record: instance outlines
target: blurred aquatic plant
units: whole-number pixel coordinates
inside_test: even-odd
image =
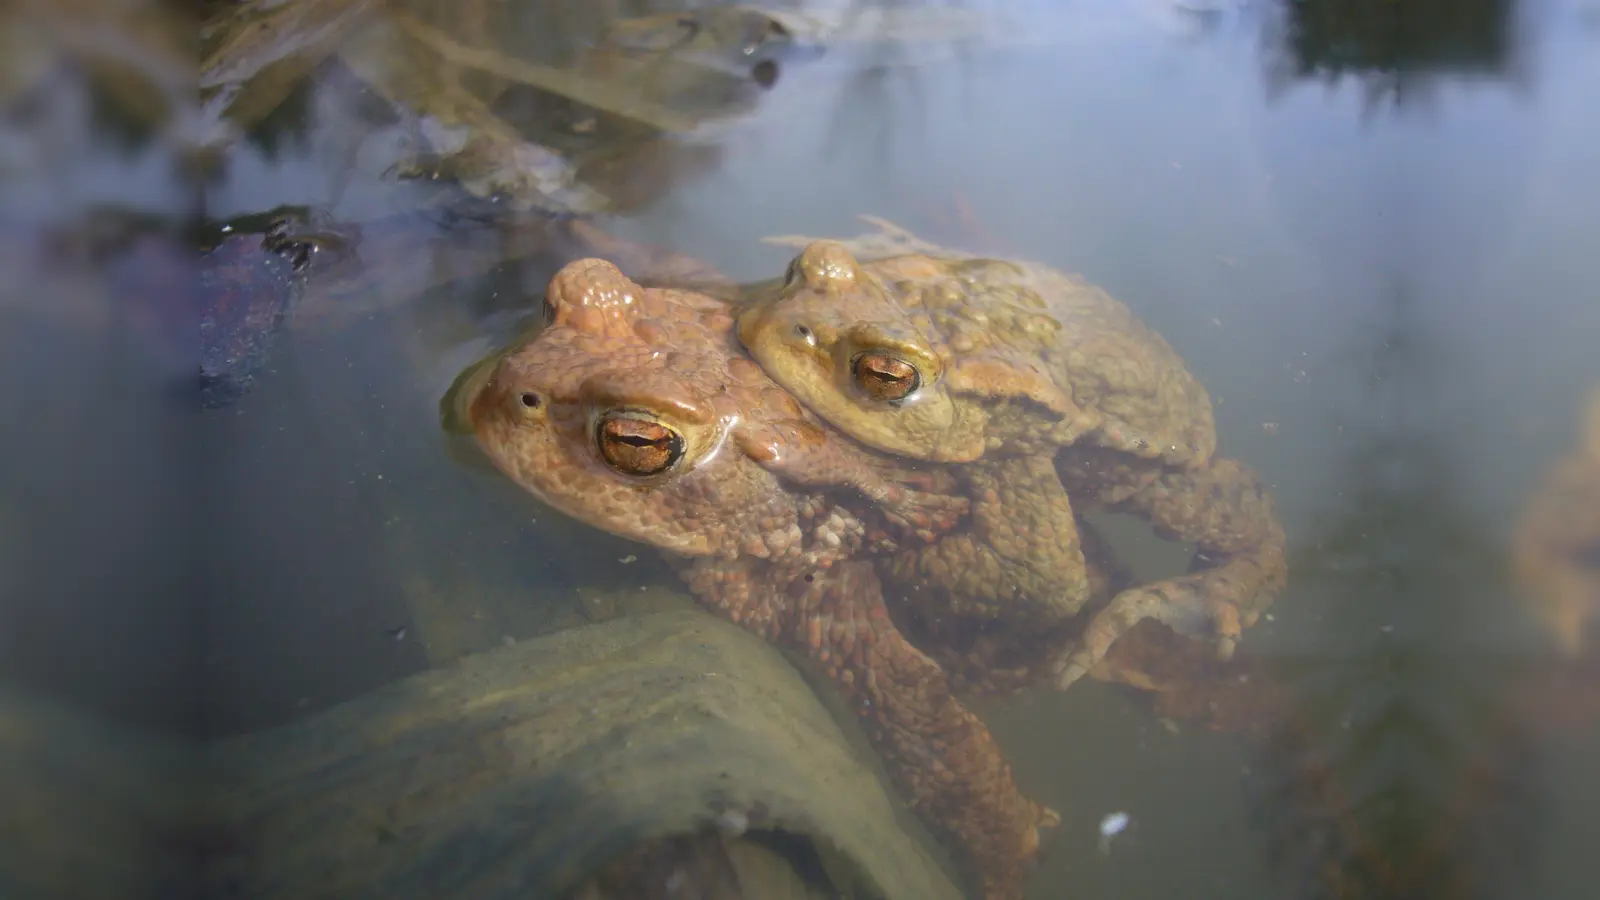
[[[643,177],[679,178],[705,168],[726,130],[757,109],[764,94],[795,64],[837,51],[896,67],[906,58],[961,56],[961,49],[1027,33],[987,12],[958,5],[849,3],[770,9],[748,4],[692,4],[667,12],[644,0],[590,4],[561,0],[441,4],[416,0],[249,0],[228,6],[216,5],[201,31],[200,117],[212,123],[208,162],[219,166],[241,134],[268,156],[312,126],[287,101],[314,104],[304,86],[351,75],[399,120],[411,146],[389,173],[455,182],[474,194],[515,208],[584,213],[611,211],[637,197]],[[868,65],[862,77],[872,82],[878,67]]]
[[[479,0],[457,4],[363,0],[252,2],[216,13],[205,27],[200,86],[205,115],[218,123],[218,133],[248,133],[257,145],[270,151],[278,145],[270,117],[310,81],[324,82],[338,72],[353,76],[403,123],[414,145],[392,174],[451,179],[479,196],[506,200],[515,207],[587,212],[609,209],[611,199],[590,187],[579,172],[593,153],[614,160],[619,144],[649,145],[656,136],[669,135],[690,146],[705,127],[749,114],[776,76],[777,60],[790,58],[797,39],[778,18],[753,7],[729,6],[644,15],[628,9],[558,2],[491,3]],[[283,128],[304,128],[304,117],[282,116]]]
[[[1445,368],[1427,341],[1408,292],[1400,288],[1362,368],[1367,382],[1359,413],[1343,425],[1344,434],[1357,436],[1341,470],[1342,502],[1313,534],[1295,569],[1299,590],[1323,593],[1336,601],[1323,631],[1328,649],[1285,668],[1290,702],[1260,749],[1250,784],[1267,851],[1294,897],[1468,900],[1493,897],[1528,865],[1544,815],[1533,784],[1532,743],[1509,696],[1517,665],[1482,653],[1474,640],[1506,615],[1503,554],[1461,504],[1464,483],[1442,437],[1449,429],[1433,382]]]

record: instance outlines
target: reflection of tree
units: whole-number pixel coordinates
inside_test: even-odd
[[[1305,896],[1320,898],[1475,898],[1495,895],[1495,879],[1521,868],[1533,843],[1539,812],[1530,798],[1526,737],[1505,717],[1498,677],[1507,673],[1465,653],[1467,637],[1500,605],[1498,552],[1455,499],[1462,486],[1441,441],[1442,416],[1430,379],[1440,369],[1423,343],[1409,296],[1400,290],[1377,349],[1368,358],[1369,383],[1361,409],[1342,430],[1357,436],[1339,482],[1343,504],[1308,542],[1317,550],[1297,562],[1298,590],[1337,599],[1328,654],[1291,674],[1292,709],[1261,749],[1257,800],[1270,852],[1288,883],[1315,884]]]
[[[1314,79],[1333,85],[1348,76],[1362,83],[1370,109],[1391,101],[1395,105],[1430,100],[1438,75],[1509,77],[1516,73],[1518,54],[1513,24],[1514,0],[1298,0],[1284,3],[1278,15],[1269,17],[1266,37],[1269,47],[1266,77],[1269,93],[1279,95],[1295,82]]]

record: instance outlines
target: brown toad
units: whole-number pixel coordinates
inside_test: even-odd
[[[790,266],[782,287],[745,307],[738,324],[741,341],[768,374],[834,427],[877,449],[917,459],[963,463],[973,503],[974,551],[950,556],[914,551],[897,555],[890,578],[914,586],[949,587],[957,612],[1060,620],[1078,615],[1090,598],[1072,499],[1146,517],[1163,537],[1197,543],[1190,574],[1126,589],[1093,615],[1074,651],[1057,661],[1058,686],[1065,687],[1098,663],[1118,636],[1150,617],[1185,635],[1216,638],[1222,659],[1286,583],[1285,541],[1272,498],[1255,473],[1233,460],[1214,457],[1216,438],[1210,397],[1166,341],[1101,289],[1041,264],[970,257],[928,244],[886,222],[871,219],[882,233],[846,242],[781,237],[774,241],[805,246]],[[881,258],[861,264],[853,253]]]
[[[947,836],[989,900],[1018,899],[1025,870],[1039,846],[1038,828],[1056,825],[1060,817],[1022,794],[989,731],[954,696],[940,667],[908,643],[891,621],[871,562],[858,557],[930,538],[954,525],[966,502],[909,489],[917,475],[824,429],[740,352],[726,305],[690,291],[640,288],[609,263],[590,258],[565,266],[550,283],[546,309],[548,327],[528,343],[502,357],[471,399],[469,416],[480,445],[501,471],[549,505],[590,525],[663,549],[702,604],[771,641],[798,649],[817,661],[858,711],[887,768],[922,819]]]
[[[1585,650],[1585,632],[1600,615],[1600,386],[1591,391],[1582,442],[1578,449],[1549,471],[1527,505],[1514,541],[1513,560],[1517,577],[1536,616],[1555,639],[1562,654],[1575,657]]]

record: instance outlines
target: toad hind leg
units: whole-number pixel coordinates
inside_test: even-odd
[[[1145,516],[1161,537],[1196,543],[1197,551],[1188,574],[1135,587],[1117,595],[1107,607],[1096,614],[1086,628],[1080,646],[1057,663],[1057,686],[1062,690],[1098,663],[1115,640],[1146,618],[1158,620],[1182,635],[1216,640],[1219,659],[1230,659],[1243,629],[1251,626],[1287,583],[1286,539],[1271,494],[1253,471],[1234,460],[1215,459],[1199,470],[1165,470],[1149,483],[1109,504],[1108,509]]]
[[[958,693],[1004,695],[1030,688],[1053,676],[1052,663],[1076,644],[1084,623],[1076,617],[1051,625],[1005,618],[976,621],[965,617],[946,615],[939,609],[928,610],[913,598],[901,596],[893,611],[902,625],[911,624],[910,639],[937,661]],[[1087,569],[1090,608],[1097,608],[1134,583],[1134,575],[1093,525],[1079,517],[1077,523]],[[1132,647],[1126,639],[1089,674],[1098,680],[1121,683],[1145,690],[1155,681],[1141,670],[1142,661],[1151,655],[1138,639],[1140,633],[1135,631]]]
[[[1059,815],[1021,793],[997,744],[984,724],[955,698],[943,670],[908,642],[890,620],[871,561],[847,561],[797,577],[774,571],[772,566],[747,558],[734,563],[703,558],[690,561],[680,572],[703,604],[767,637],[801,650],[818,663],[860,715],[868,737],[885,763],[886,770],[923,821],[952,840],[960,858],[980,886],[983,900],[1020,900],[1026,872],[1040,845],[1039,830],[1060,824]],[[780,609],[775,630],[756,624],[770,619],[759,612]]]
[[[943,537],[933,544],[902,551],[889,559],[884,567],[888,579],[912,592],[948,601],[948,612],[956,616],[1050,625],[1076,616],[1091,592],[1077,517],[1051,458],[1044,456],[985,459],[969,464],[966,471],[971,509],[971,528]],[[929,604],[920,604],[924,614],[930,613]]]

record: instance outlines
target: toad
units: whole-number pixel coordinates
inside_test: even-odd
[[[1562,654],[1573,658],[1585,652],[1585,632],[1600,615],[1600,386],[1591,391],[1581,446],[1549,471],[1527,505],[1514,541],[1513,558],[1516,576],[1536,616],[1554,638]]]
[[[849,700],[892,778],[924,821],[945,836],[988,900],[1016,900],[1042,829],[1059,823],[1059,815],[1022,794],[988,729],[955,698],[945,674],[894,627],[869,555],[924,543],[951,529],[968,506],[963,500],[921,490],[917,472],[826,430],[740,352],[726,304],[693,291],[640,287],[607,262],[587,258],[560,269],[547,290],[545,331],[498,359],[467,407],[477,441],[499,470],[545,503],[582,522],[663,550],[702,605],[769,640],[809,655]]]
[[[744,347],[771,377],[832,426],[873,448],[915,459],[963,464],[976,532],[994,549],[987,567],[916,550],[898,553],[887,574],[913,591],[925,586],[951,587],[950,602],[958,613],[1059,621],[1079,615],[1091,597],[1073,505],[1093,505],[1145,517],[1162,537],[1197,544],[1189,574],[1124,589],[1091,616],[1075,646],[1055,661],[1057,687],[1064,688],[1095,666],[1117,639],[1143,620],[1154,619],[1184,635],[1215,642],[1218,658],[1230,659],[1238,639],[1286,585],[1285,539],[1271,495],[1254,473],[1234,460],[1214,456],[1216,437],[1210,396],[1166,341],[1105,292],[1081,279],[1037,263],[971,257],[926,243],[884,220],[870,219],[881,232],[846,242],[794,237],[771,240],[805,248],[792,261],[782,286],[745,306],[737,328]]]

